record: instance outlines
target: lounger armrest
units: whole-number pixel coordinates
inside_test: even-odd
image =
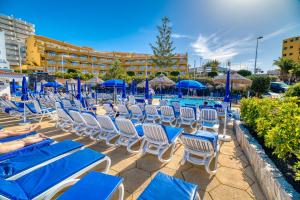
[[[50,200],[60,191],[77,183],[80,179],[70,179],[65,181],[63,181],[60,185],[59,183],[59,187],[56,188],[49,193],[45,199],[46,200]]]

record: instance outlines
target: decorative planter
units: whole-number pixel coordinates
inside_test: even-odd
[[[249,132],[242,123],[242,122],[238,120],[234,120],[234,131],[236,135],[238,141],[253,169],[255,175],[260,185],[263,192],[268,200],[300,200],[300,194],[287,182],[282,174],[275,165],[270,158],[266,155],[264,150],[260,144],[257,141]]]

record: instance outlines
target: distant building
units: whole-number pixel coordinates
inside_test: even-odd
[[[189,68],[189,72],[191,76],[195,76],[194,75],[197,77],[198,76],[207,76],[208,73],[212,71],[212,68],[211,67],[207,67],[201,66],[202,67]],[[222,74],[223,72],[223,74],[227,72],[227,68],[225,67],[218,66],[217,70],[219,71],[217,72]]]
[[[0,70],[8,70],[10,69],[9,64],[6,58],[6,54],[5,41],[5,37],[4,32],[0,30]]]
[[[148,74],[154,74],[162,70],[152,62],[153,55],[148,54],[121,52],[103,52],[97,51],[89,47],[82,47],[42,36],[33,35],[28,37],[26,41],[27,50],[26,65],[26,69],[38,72],[47,72],[51,74],[57,71],[63,71],[65,72],[69,69],[74,69],[79,70],[83,73],[106,74],[111,67],[113,62],[117,59],[121,61],[121,65],[127,71],[133,71],[135,76],[145,76],[146,70],[147,69]],[[173,71],[179,71],[182,76],[188,73],[188,65],[187,54],[176,54],[173,58],[175,65],[168,68],[162,68],[163,72],[167,73],[167,74]]]
[[[280,74],[280,69],[276,69],[272,70],[268,70],[267,72],[267,75],[275,76],[279,76]]]
[[[294,37],[285,39],[283,40],[282,53],[282,57],[288,58],[293,60],[295,61],[299,61],[300,59],[300,36],[296,37]]]
[[[5,35],[6,58],[11,67],[19,69],[20,63],[21,60],[23,65],[25,63],[26,53],[25,41],[28,36],[36,34],[35,33],[35,26],[32,24],[27,22],[20,19],[17,19],[11,16],[7,16],[3,15],[0,14],[0,30],[4,31]]]

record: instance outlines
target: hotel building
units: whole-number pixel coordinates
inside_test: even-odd
[[[147,68],[148,74],[156,73],[161,71],[159,67],[155,65],[152,61],[153,56],[148,54],[117,52],[103,52],[97,51],[89,47],[83,47],[77,46],[67,43],[42,36],[33,35],[28,37],[26,41],[27,50],[26,65],[26,69],[38,72],[39,71],[47,72],[51,74],[58,71],[63,71],[65,72],[69,69],[74,69],[79,70],[83,73],[104,74],[109,70],[113,62],[117,59],[121,61],[121,66],[125,68],[126,71],[133,71],[135,76],[144,76]],[[188,66],[187,53],[185,54],[176,54],[173,59],[176,64],[169,68],[163,68],[163,72],[168,73],[174,71],[178,71],[183,75],[188,74]]]
[[[300,36],[296,37],[295,37],[284,39],[283,42],[282,53],[282,57],[288,58],[295,61],[300,61]]]
[[[5,35],[6,58],[9,63],[10,67],[16,68],[17,67],[19,68],[20,64],[24,64],[25,63],[26,55],[26,51],[25,42],[28,36],[36,34],[35,33],[35,26],[32,24],[27,22],[20,19],[17,19],[11,16],[7,16],[3,15],[0,14],[0,30],[4,31]]]

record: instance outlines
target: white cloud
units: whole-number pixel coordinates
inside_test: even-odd
[[[289,24],[281,28],[270,33],[265,35],[264,38],[264,40],[267,40],[277,36],[285,33],[299,26],[299,24]]]
[[[194,41],[191,45],[195,53],[203,58],[203,59],[210,60],[216,59],[222,62],[229,60],[236,56],[242,52],[244,52],[249,49],[249,48],[252,44],[251,43],[253,39],[252,37],[246,37],[241,39],[237,39],[225,40],[219,36],[217,36],[219,35],[215,33],[206,37],[200,34],[196,41]]]
[[[188,35],[181,34],[175,33],[174,32],[171,36],[172,38],[181,39],[191,39],[192,37]]]

